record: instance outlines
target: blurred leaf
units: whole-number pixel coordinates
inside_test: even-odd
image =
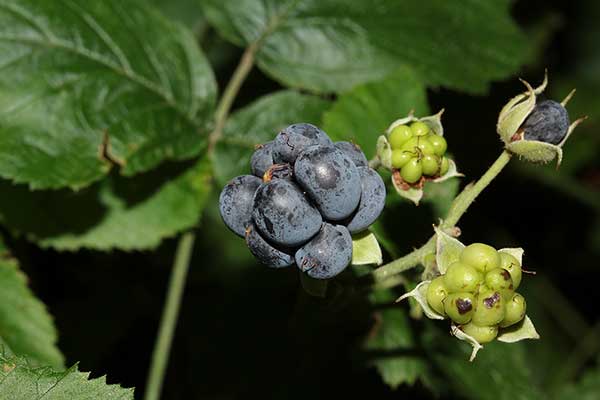
[[[293,123],[304,122],[319,124],[322,113],[329,107],[329,102],[316,96],[306,95],[293,91],[281,91],[260,98],[251,104],[233,114],[225,126],[223,136],[215,151],[215,172],[220,185],[237,175],[250,174],[250,159],[257,145],[273,140],[280,130]]]
[[[352,265],[364,265],[369,264],[380,265],[382,262],[382,253],[377,239],[375,235],[369,231],[365,231],[352,236],[353,251],[352,256]]]
[[[376,322],[372,330],[372,335],[365,345],[368,350],[375,351],[378,355],[373,362],[384,382],[393,389],[403,384],[414,384],[417,379],[425,373],[427,367],[424,360],[414,352],[415,340],[406,311],[398,306],[393,308],[387,308],[377,312]],[[376,303],[393,301],[395,295],[390,291],[379,291],[372,295]]]
[[[211,169],[207,160],[202,160],[191,168],[178,172],[173,176],[160,176],[160,169],[133,179],[112,176],[78,194],[67,190],[30,192],[24,186],[14,186],[7,182],[0,183],[3,195],[0,199],[0,220],[8,227],[27,236],[43,247],[51,247],[61,250],[76,250],[81,247],[99,250],[109,250],[115,248],[126,250],[136,250],[154,248],[165,238],[173,236],[180,231],[192,227],[198,222],[210,190]]]
[[[27,278],[20,270],[16,259],[6,252],[4,245],[0,239],[0,247],[3,251],[0,255],[0,350],[24,357],[33,365],[48,365],[60,369],[64,368],[64,359],[56,345],[58,337],[53,321],[44,304],[36,298],[27,285]]]
[[[89,380],[89,373],[79,372],[76,365],[63,372],[57,372],[47,367],[34,368],[22,358],[14,358],[0,353],[0,400],[28,400],[44,398],[50,400],[81,400],[88,399],[133,400],[133,389],[125,389],[117,385],[107,385],[105,377]]]
[[[425,184],[423,202],[429,203],[433,210],[434,217],[437,219],[445,217],[449,210],[452,202],[458,193],[460,184],[460,179],[449,179],[439,183],[434,183],[430,181]]]
[[[200,1],[196,0],[148,0],[150,4],[154,5],[158,9],[166,16],[181,22],[191,29],[196,27],[205,23],[202,17],[202,11],[200,5]]]
[[[347,90],[358,84],[382,78],[402,64],[410,65],[418,71],[429,85],[442,85],[471,92],[483,92],[491,80],[503,78],[515,72],[526,56],[526,44],[524,36],[510,18],[508,11],[510,1],[467,0],[459,4],[442,0],[379,0],[375,1],[319,0],[298,1],[294,0],[209,0],[203,2],[206,17],[227,39],[241,46],[258,41],[257,63],[261,68],[283,84],[322,92]]]
[[[350,140],[359,145],[369,160],[375,156],[376,146],[379,135],[383,134],[392,121],[405,116],[413,109],[418,115],[427,115],[429,111],[424,83],[411,68],[402,67],[383,80],[358,86],[349,92],[342,94],[324,116],[324,130],[335,140]]]
[[[101,178],[115,163],[126,176],[148,170],[165,160],[191,158],[205,147],[206,125],[212,114],[216,95],[216,86],[213,75],[192,34],[185,28],[170,22],[140,1],[132,0],[126,3],[115,0],[89,2],[80,0],[44,1],[30,0],[0,0],[0,139],[0,175],[17,183],[27,183],[33,188],[81,188]]]
[[[600,368],[596,366],[594,369],[588,369],[579,382],[563,387],[556,396],[555,398],[559,400],[570,400],[574,399],[581,400],[597,400],[600,393]]]

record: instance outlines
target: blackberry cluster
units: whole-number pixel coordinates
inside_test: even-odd
[[[237,235],[244,237],[251,252],[260,262],[274,268],[286,267],[295,264],[310,276],[319,279],[328,279],[338,274],[348,266],[352,258],[352,234],[365,230],[377,219],[384,207],[386,192],[384,182],[376,171],[368,167],[367,159],[358,146],[348,142],[333,142],[324,131],[310,124],[300,123],[289,126],[280,132],[273,141],[258,146],[251,159],[252,175],[237,176],[225,186],[220,195],[220,212],[224,222]]]
[[[521,265],[517,259],[508,253],[496,251],[493,247],[479,243],[474,243],[464,248],[458,261],[450,265],[445,274],[434,279],[429,285],[426,296],[428,304],[438,313],[448,317],[458,325],[462,331],[471,336],[480,343],[486,343],[491,341],[498,335],[498,329],[510,326],[519,322],[524,318],[526,310],[526,303],[524,297],[520,294],[515,292],[521,281],[522,274]]]
[[[392,149],[392,167],[396,169],[400,170],[400,175],[405,182],[409,184],[413,184],[419,182],[423,176],[430,177],[436,177],[444,175],[449,170],[449,161],[444,155],[447,148],[447,141],[441,136],[436,134],[424,123],[420,121],[415,121],[410,126],[406,125],[400,125],[395,127],[389,134],[389,142]]]

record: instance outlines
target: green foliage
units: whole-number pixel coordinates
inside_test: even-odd
[[[597,366],[594,368],[589,369],[579,381],[575,383],[567,385],[561,390],[555,398],[559,400],[567,400],[571,399],[584,400],[592,400],[597,399],[600,392],[600,368]]]
[[[374,2],[335,0],[284,1],[274,0],[210,0],[202,3],[207,19],[229,40],[241,46],[257,42],[259,46],[257,57],[258,65],[267,73],[286,85],[318,91],[342,91],[364,82],[383,78],[401,64],[410,65],[421,73],[429,85],[442,85],[473,92],[483,92],[490,80],[502,78],[514,72],[525,58],[525,39],[508,15],[508,1],[468,0],[460,4],[439,0],[427,1],[411,0],[407,1],[381,0]]]
[[[180,160],[194,156],[204,148],[206,135],[216,96],[216,85],[209,66],[190,33],[183,27],[168,21],[142,3],[134,0],[126,4],[116,0],[98,2],[70,1],[1,0],[0,5],[0,63],[2,70],[0,77],[0,175],[19,183],[27,183],[33,188],[83,187],[107,174],[112,164],[117,164],[123,174],[132,175],[149,169],[168,159]]]
[[[214,157],[216,177],[221,185],[236,176],[250,173],[250,159],[256,145],[272,141],[279,131],[292,123],[300,121],[319,124],[322,113],[329,107],[329,102],[316,96],[306,95],[295,91],[287,90],[274,93],[263,97],[233,114],[225,126],[222,140],[217,146]]]
[[[32,367],[27,361],[22,358],[11,357],[0,353],[0,400],[32,400],[36,399],[61,400],[78,400],[91,399],[114,400],[133,400],[133,389],[125,389],[117,385],[108,385],[104,377],[89,380],[89,373],[79,372],[76,365],[62,372],[58,372],[48,367]]]
[[[60,250],[76,250],[82,247],[100,250],[119,249],[136,250],[156,247],[164,238],[172,236],[181,230],[193,227],[199,220],[211,187],[211,168],[207,160],[203,159],[187,169],[173,171],[165,177],[155,173],[146,173],[134,179],[113,176],[81,192],[74,193],[67,190],[30,192],[24,187],[2,182],[0,187],[5,196],[0,196],[0,219],[16,231],[24,234],[44,247],[53,247]]]
[[[31,365],[50,365],[56,368],[63,368],[64,358],[56,346],[57,338],[57,333],[52,319],[43,303],[34,296],[27,284],[27,278],[19,268],[17,261],[3,248],[4,245],[0,239],[0,246],[2,250],[0,254],[0,350],[27,357]]]
[[[427,104],[424,83],[411,68],[403,67],[384,79],[379,81],[359,86],[348,92],[341,95],[330,109],[324,114],[324,130],[335,140],[350,140],[359,145],[368,158],[372,158],[375,154],[375,149],[378,136],[382,134],[392,121],[405,116],[413,109],[417,115],[422,116],[429,114],[429,108]]]

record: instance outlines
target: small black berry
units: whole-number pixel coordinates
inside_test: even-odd
[[[525,140],[534,140],[554,144],[559,144],[566,135],[570,124],[568,113],[566,109],[558,102],[551,100],[546,100],[537,104],[529,116],[527,117],[522,126]]]

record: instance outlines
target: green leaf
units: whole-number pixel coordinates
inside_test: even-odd
[[[391,122],[406,115],[413,109],[418,115],[426,115],[430,112],[427,103],[425,86],[422,81],[411,68],[403,67],[384,79],[379,81],[359,86],[349,92],[340,95],[330,110],[324,114],[324,129],[334,140],[350,140],[359,145],[369,160],[375,155],[378,136],[384,133]]]
[[[201,8],[199,0],[149,0],[149,2],[160,10],[165,15],[170,18],[180,21],[190,28],[201,27],[205,25],[205,21],[203,21]]]
[[[406,312],[403,308],[396,307],[394,308],[386,308],[378,312],[378,317],[373,329],[374,333],[367,342],[365,347],[369,350],[376,351],[379,355],[372,361],[385,383],[394,389],[403,384],[413,384],[426,370],[425,360],[410,352],[416,343]],[[380,291],[375,294],[377,303],[384,299],[393,300],[393,293],[389,291]]]
[[[161,168],[133,179],[112,176],[77,194],[68,190],[31,192],[21,185],[15,186],[5,182],[0,183],[0,187],[3,194],[0,198],[0,221],[18,232],[24,233],[28,238],[37,242],[43,247],[51,247],[61,250],[76,250],[81,247],[102,250],[109,250],[115,248],[126,250],[138,250],[156,247],[162,239],[173,236],[180,231],[193,227],[199,220],[210,190],[211,169],[207,160],[202,160],[189,169],[161,176]]]
[[[283,84],[322,92],[347,90],[358,84],[383,78],[400,65],[409,65],[419,72],[430,85],[442,85],[474,92],[483,92],[491,80],[501,79],[515,72],[526,56],[526,39],[509,16],[509,1],[466,0],[459,4],[442,0],[379,0],[375,1],[343,0],[208,0],[203,2],[206,18],[229,40],[241,46],[259,41],[257,60],[259,67]]]
[[[366,265],[370,264],[379,265],[382,263],[382,252],[376,237],[372,232],[365,231],[360,233],[359,233],[352,236],[353,251],[352,256],[352,265]]]
[[[596,400],[600,391],[600,367],[596,367],[592,369],[588,369],[583,377],[576,383],[563,387],[555,398],[561,400],[570,400],[574,399],[581,400]]]
[[[257,145],[273,140],[279,131],[289,125],[297,122],[320,123],[322,113],[329,107],[329,102],[315,96],[301,94],[297,92],[288,90],[274,93],[260,98],[251,104],[233,114],[225,126],[223,136],[216,148],[214,159],[216,177],[221,184],[236,176],[250,173],[250,159]]]
[[[14,358],[0,353],[0,400],[34,400],[38,399],[51,400],[83,400],[91,399],[114,400],[133,400],[134,389],[126,389],[116,385],[107,385],[105,376],[89,380],[89,373],[79,372],[76,365],[63,372],[58,372],[46,367],[33,367],[21,358]]]
[[[64,368],[64,359],[56,344],[58,338],[56,329],[52,319],[43,303],[37,299],[27,285],[27,278],[19,268],[17,261],[4,249],[4,245],[0,239],[0,245],[3,249],[0,255],[0,352],[2,347],[6,351],[16,355],[26,357],[32,365],[48,365],[60,369]]]
[[[28,0],[0,0],[0,170],[0,175],[17,183],[28,183],[31,188],[81,188],[103,177],[115,164],[125,176],[149,170],[165,160],[181,160],[197,155],[205,146],[208,121],[212,115],[216,94],[216,86],[213,75],[192,34],[185,28],[169,21],[140,1],[132,0],[126,3],[116,0],[95,1],[73,0],[46,1]]]

